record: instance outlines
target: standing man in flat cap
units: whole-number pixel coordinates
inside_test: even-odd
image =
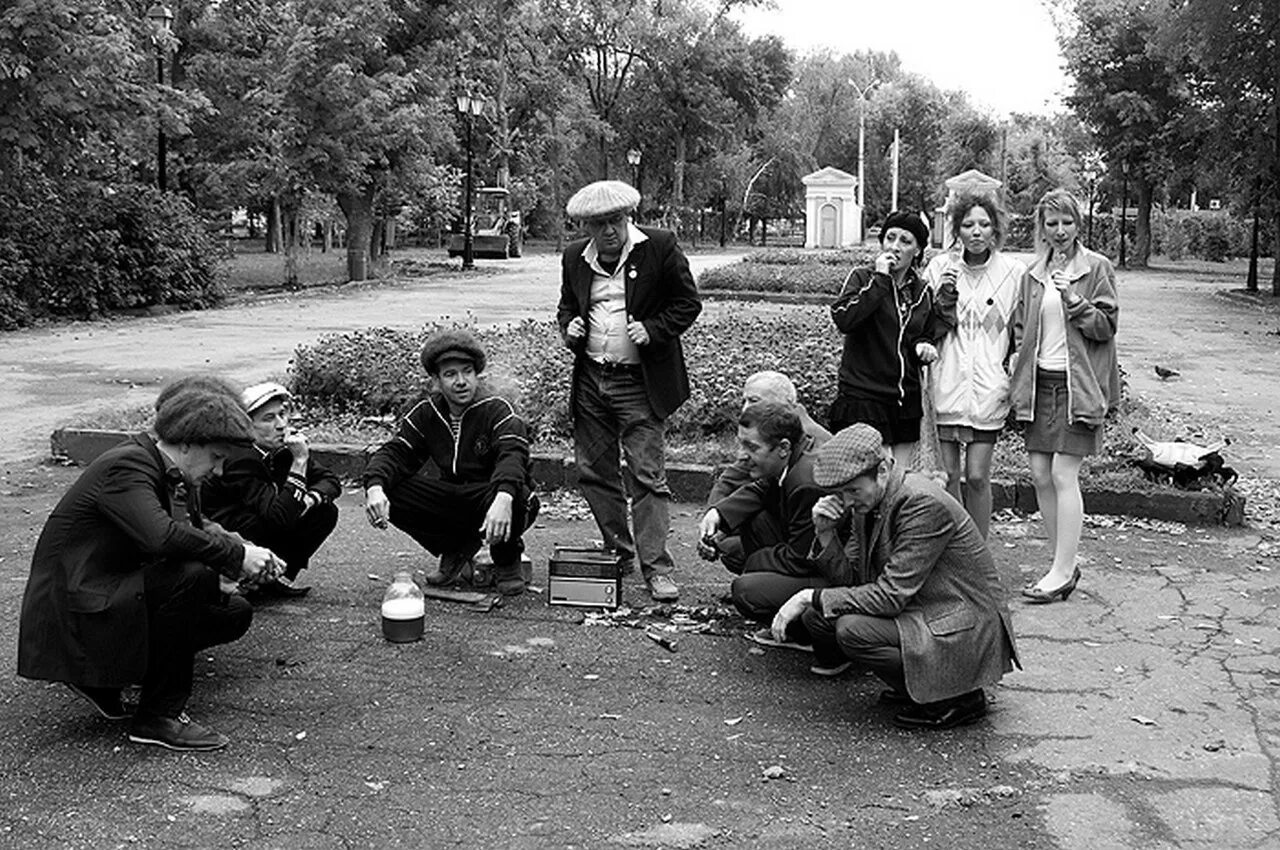
[[[306,435],[290,425],[290,392],[278,382],[263,382],[247,387],[239,397],[252,422],[254,445],[238,448],[226,462],[222,476],[204,484],[200,494],[203,510],[222,527],[275,552],[287,562],[285,573],[276,580],[259,584],[258,595],[288,598],[306,596],[311,587],[294,583],[300,572],[308,567],[312,556],[335,529],[339,514],[335,501],[343,490],[337,476],[312,457]]]
[[[800,591],[784,604],[772,623],[775,636],[782,641],[793,621],[800,619],[814,646],[813,672],[832,677],[859,663],[890,685],[879,701],[899,708],[894,722],[901,727],[942,729],[973,722],[987,713],[984,687],[996,683],[1018,660],[1003,587],[985,540],[962,505],[924,474],[900,472],[883,447],[880,431],[867,424],[855,424],[841,431],[816,452],[814,482],[837,492],[816,502],[813,512],[818,559],[830,562],[849,562],[855,573],[853,586]]]
[[[654,601],[674,601],[679,589],[670,574],[674,564],[667,548],[670,494],[665,474],[664,421],[689,397],[690,390],[680,337],[698,317],[702,307],[688,262],[670,231],[635,226],[630,219],[640,200],[639,192],[625,182],[605,180],[586,185],[571,197],[565,211],[582,225],[589,237],[570,244],[564,252],[558,322],[566,344],[575,354],[570,403],[581,488],[593,512],[607,547],[615,550],[626,572],[638,562]],[[620,466],[619,445],[628,465],[625,490]],[[634,534],[627,524],[627,497],[629,493]]]

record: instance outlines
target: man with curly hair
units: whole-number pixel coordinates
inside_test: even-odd
[[[461,576],[482,544],[489,546],[498,590],[505,595],[520,595],[526,587],[521,573],[522,535],[537,517],[538,501],[533,493],[526,425],[508,400],[486,392],[480,384],[487,360],[484,349],[472,333],[463,329],[447,329],[428,337],[421,354],[421,363],[433,382],[433,391],[404,417],[395,436],[373,454],[363,476],[368,521],[379,529],[392,523],[440,558],[439,568],[427,574],[429,584],[450,584]],[[421,471],[430,461],[436,476]]]

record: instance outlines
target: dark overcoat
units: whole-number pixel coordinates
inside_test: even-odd
[[[28,678],[67,682],[93,687],[121,687],[141,681],[146,668],[148,645],[148,623],[143,570],[159,561],[202,562],[228,575],[237,575],[245,557],[242,544],[172,519],[170,487],[177,470],[169,470],[152,438],[140,433],[98,457],[63,496],[46,522],[37,543],[23,599],[19,629],[18,674]]]
[[[640,231],[649,237],[633,246],[623,269],[627,315],[643,323],[650,338],[648,344],[638,347],[646,390],[655,416],[664,420],[690,396],[690,386],[680,336],[691,326],[701,311],[701,304],[694,279],[685,256],[670,231],[641,227]],[[594,271],[582,257],[590,239],[580,239],[568,245],[562,259],[562,282],[557,318],[562,335],[574,316],[588,321]],[[575,343],[574,386],[586,356],[586,336]],[[570,410],[574,409],[571,393]]]

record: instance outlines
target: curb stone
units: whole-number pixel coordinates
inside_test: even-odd
[[[1243,526],[1244,497],[1236,493],[1233,497],[1218,493],[1173,490],[1131,491],[1086,487],[1082,488],[1086,513],[1133,516],[1196,525]],[[51,455],[86,466],[100,454],[130,436],[126,431],[64,428],[54,431],[51,437]],[[668,483],[675,501],[698,504],[705,500],[720,467],[706,465],[673,463],[667,466]],[[314,445],[311,450],[317,459],[345,480],[359,480],[373,446],[335,445]],[[538,484],[549,489],[574,487],[578,479],[573,458],[535,453],[532,457],[533,477]],[[994,510],[1010,508],[1026,513],[1036,512],[1037,508],[1034,490],[1028,482],[997,480],[992,483]]]

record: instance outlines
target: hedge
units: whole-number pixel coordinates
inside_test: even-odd
[[[668,431],[675,442],[732,441],[741,400],[741,388],[748,375],[763,369],[777,369],[793,377],[800,401],[821,422],[836,392],[841,339],[824,306],[712,302],[683,339],[692,388],[690,399],[668,419]],[[328,335],[296,350],[290,373],[291,391],[309,410],[309,418],[323,420],[327,415],[400,416],[421,398],[428,386],[417,358],[423,339],[439,325],[431,325],[416,333],[378,328]],[[553,322],[527,320],[515,326],[473,329],[488,352],[487,382],[491,388],[513,400],[528,423],[535,442],[563,442],[572,437],[568,412],[571,359]],[[1126,397],[1119,419],[1108,424],[1107,457],[1091,459],[1093,469],[1126,467],[1134,444],[1127,412],[1132,406]],[[1002,453],[1015,458],[1002,465],[1025,467],[1025,455],[1018,440]],[[710,464],[723,458],[706,458]]]
[[[711,291],[810,294],[836,296],[853,268],[871,266],[880,250],[874,245],[864,245],[854,248],[838,250],[766,249],[753,252],[738,262],[716,267],[703,272],[699,279],[700,290]],[[937,251],[929,247],[925,253],[926,263]]]
[[[744,378],[761,369],[781,369],[794,377],[801,400],[812,409],[824,411],[834,395],[841,339],[822,309],[780,307],[776,309],[759,308],[717,318],[702,317],[683,340],[693,390],[691,397],[667,422],[672,433],[695,438],[733,433]],[[291,390],[307,407],[335,413],[371,416],[401,415],[426,393],[427,383],[417,356],[425,337],[440,326],[431,324],[418,333],[376,328],[323,336],[311,345],[298,346],[290,368]],[[528,321],[497,329],[473,329],[487,349],[489,387],[514,399],[537,438],[568,438],[571,434],[568,411],[571,358],[553,321]]]
[[[139,185],[124,185],[109,189],[93,181],[49,181],[31,177],[0,188],[0,328],[12,329],[44,316],[94,317],[124,309],[165,305],[200,308],[216,304],[224,294],[218,263],[223,253],[184,197]]]

